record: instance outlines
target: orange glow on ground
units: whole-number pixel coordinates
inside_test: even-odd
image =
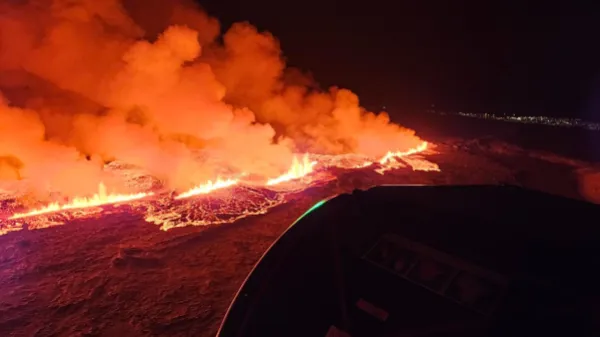
[[[176,196],[175,199],[183,199],[203,194],[207,194],[217,190],[230,187],[234,185],[238,184],[239,180],[235,179],[228,179],[222,180],[224,179],[217,178],[214,182],[211,180],[203,184],[197,186],[193,188],[188,191],[183,193]]]
[[[284,174],[276,178],[269,179],[265,185],[270,186],[279,184],[283,182],[299,179],[306,176],[314,171],[314,166],[318,163],[315,161],[310,161],[307,154],[304,154],[301,161],[295,156],[294,156],[291,168]]]
[[[417,155],[427,150],[429,145],[426,141],[416,147],[405,151],[390,151],[379,160],[360,157],[353,162],[345,155],[330,156],[326,159],[312,160],[309,154],[298,155],[294,156],[290,167],[287,172],[277,177],[263,180],[259,185],[267,187],[289,182],[302,180],[315,172],[315,166],[320,165],[326,167],[338,167],[344,169],[365,169],[374,165],[374,170],[381,175],[388,171],[409,166],[416,171],[440,171],[438,165],[421,158]],[[26,212],[13,214],[8,220],[12,220],[36,216],[56,212],[94,207],[111,204],[125,203],[141,199],[153,195],[152,191],[132,194],[114,194],[108,193],[105,185],[101,183],[98,192],[90,197],[76,197],[70,201],[64,203],[54,202],[38,209],[34,209]],[[243,185],[244,181],[239,178],[218,178],[196,186],[187,191],[170,198],[176,200],[191,198],[201,195],[207,195],[219,190],[225,189],[238,185]],[[11,230],[18,230],[21,228],[14,228]]]
[[[417,147],[404,151],[389,152],[383,157],[379,161],[380,165],[385,165],[397,158],[405,157],[411,155],[423,152],[423,151],[427,150],[428,146],[428,142],[423,142]]]
[[[13,214],[9,219],[17,219],[35,216],[60,211],[78,209],[101,206],[104,205],[122,203],[141,199],[154,194],[150,192],[149,193],[123,194],[111,194],[106,192],[106,186],[102,183],[99,184],[99,192],[90,197],[77,197],[66,203],[62,204],[58,202],[51,203],[43,207],[26,212]]]

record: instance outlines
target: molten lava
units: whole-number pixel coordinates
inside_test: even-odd
[[[415,171],[434,171],[439,172],[440,170],[437,164],[418,158],[411,158],[410,156],[425,152],[428,148],[429,144],[426,142],[422,142],[419,146],[405,151],[388,152],[385,156],[381,158],[378,162],[381,166],[374,171],[382,175],[388,171],[404,167],[408,165]]]
[[[9,219],[17,219],[35,216],[59,211],[101,206],[103,205],[123,203],[141,199],[153,195],[152,191],[147,193],[142,192],[134,194],[111,194],[107,193],[106,186],[102,183],[99,184],[99,192],[90,197],[77,197],[66,203],[62,204],[58,202],[51,203],[43,207],[26,212],[13,214]]]
[[[320,90],[311,76],[287,67],[280,43],[274,36],[247,23],[235,23],[226,29],[191,1],[163,1],[165,10],[155,11],[143,1],[44,0],[40,1],[0,1],[0,186],[0,234],[11,230],[43,228],[77,219],[115,212],[140,215],[164,229],[193,225],[227,223],[248,215],[261,213],[292,198],[288,197],[309,187],[328,183],[344,171],[353,170],[384,172],[409,166],[414,170],[438,171],[437,165],[421,158],[429,146],[414,131],[394,123],[386,112],[371,112],[361,106],[358,96],[347,89],[336,87]],[[102,183],[96,195],[54,202],[41,208],[22,212],[21,195],[44,198],[49,192],[42,186],[51,186],[53,196],[81,196],[102,181],[111,183],[114,177],[137,194],[111,194]],[[176,196],[170,191],[184,191],[206,178],[210,180]],[[118,209],[98,205],[128,203]]]
[[[276,185],[285,182],[300,179],[312,173],[317,162],[310,160],[308,154],[303,154],[301,162],[295,155],[293,158],[292,164],[289,170],[284,174],[276,178],[268,179],[265,185],[268,186]],[[210,180],[187,191],[176,196],[174,199],[178,200],[204,194],[208,194],[216,190],[227,188],[241,183],[239,179],[226,179],[218,178],[214,181]]]
[[[306,154],[302,156],[302,161],[299,161],[297,157],[294,155],[291,168],[284,174],[276,178],[269,179],[266,184],[268,186],[276,185],[285,182],[302,178],[313,172],[314,166],[318,163],[315,161],[310,161],[308,155]]]
[[[428,149],[428,142],[423,142],[417,147],[413,148],[406,151],[387,152],[387,154],[379,160],[380,165],[385,165],[395,160],[395,158],[399,158],[404,157],[422,152]]]
[[[224,180],[218,177],[214,182],[210,180],[204,184],[199,185],[193,188],[188,191],[178,195],[173,199],[183,199],[203,194],[207,194],[219,189],[227,188],[232,186],[238,184],[239,180],[235,179],[228,179]]]
[[[439,171],[438,165],[417,156],[428,149],[428,143],[424,142],[417,147],[404,151],[391,151],[378,160],[357,155],[308,155],[294,156],[289,170],[280,176],[264,180],[262,184],[243,182],[241,174],[236,178],[216,178],[173,197],[165,193],[155,201],[149,200],[146,206],[146,221],[159,224],[163,230],[188,225],[202,225],[229,222],[250,215],[264,213],[268,209],[281,203],[284,199],[279,193],[294,193],[303,190],[318,178],[313,177],[317,165],[322,168],[335,167],[345,170],[358,170],[372,167],[379,175],[394,169],[410,166],[414,171]],[[111,204],[121,204],[146,198],[155,194],[151,191],[132,194],[109,194],[105,185],[101,183],[98,192],[90,197],[77,197],[66,203],[54,202],[41,208],[14,214],[8,218],[8,221],[65,211],[95,207]],[[207,209],[197,204],[193,207],[194,211],[184,204],[174,202],[204,195],[209,197],[213,192],[237,186],[246,194],[224,203],[223,215],[209,214],[217,211],[213,208]],[[292,184],[294,188],[283,191],[279,188],[274,196],[269,196],[269,188],[283,183]],[[21,229],[21,225],[15,226],[8,223],[2,226],[2,234]],[[251,200],[256,193],[258,187],[266,190],[259,193],[263,201]],[[34,224],[33,228],[45,228],[44,224]],[[233,196],[222,195],[218,198]],[[43,222],[49,220],[39,219]],[[224,216],[229,220],[224,220]]]

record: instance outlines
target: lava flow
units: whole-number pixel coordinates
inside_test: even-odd
[[[227,188],[236,184],[240,181],[236,179],[228,179],[224,180],[217,178],[214,182],[211,180],[204,184],[199,185],[184,193],[177,195],[174,199],[183,199],[203,194],[207,194],[219,189]]]
[[[310,161],[308,156],[306,153],[302,158],[302,162],[299,161],[296,156],[293,157],[293,161],[292,166],[288,172],[278,177],[273,179],[269,179],[266,183],[267,186],[277,185],[283,182],[289,181],[302,178],[313,172],[314,166],[318,163],[315,161]]]
[[[422,142],[419,146],[410,149],[406,151],[399,151],[393,152],[391,151],[387,152],[385,156],[379,160],[380,165],[385,165],[399,158],[405,157],[425,151],[428,147],[428,143],[426,142]]]
[[[432,171],[439,171],[437,165],[426,160],[418,158],[413,158],[409,156],[421,153],[427,149],[428,145],[425,141],[416,148],[402,152],[389,152],[382,158],[378,160],[371,160],[359,156],[355,157],[353,162],[348,162],[349,158],[342,156],[330,156],[328,161],[320,162],[310,158],[309,154],[304,154],[301,160],[294,156],[289,171],[275,178],[268,179],[263,183],[262,188],[268,189],[280,184],[289,183],[301,184],[301,189],[310,186],[312,180],[305,180],[315,172],[315,167],[320,166],[325,169],[329,167],[336,167],[346,169],[363,169],[377,164],[375,171],[381,174],[403,165],[401,161],[411,166],[413,170]],[[146,198],[156,195],[152,191],[133,194],[108,194],[105,185],[101,183],[98,192],[91,197],[77,197],[63,204],[55,202],[40,208],[25,212],[15,213],[7,219],[11,220],[20,219],[64,211],[114,204],[121,204]],[[149,207],[154,211],[152,216],[146,216],[147,221],[161,224],[161,228],[165,229],[177,227],[171,223],[173,217],[179,218],[181,210],[173,213],[170,209],[175,201],[206,195],[208,196],[217,191],[237,186],[251,185],[255,188],[262,187],[255,183],[247,184],[240,178],[232,178],[226,179],[218,178],[214,181],[210,180],[176,196],[171,200],[163,197],[161,212],[156,212],[156,207]],[[243,206],[237,211],[242,216],[263,213],[267,209],[259,209],[249,213]],[[168,225],[161,222],[161,213],[163,220],[168,213],[169,220]],[[269,203],[270,208],[278,203]],[[199,219],[205,225],[205,219]]]
[[[111,204],[116,204],[134,201],[153,195],[152,191],[147,193],[142,192],[134,194],[108,194],[104,184],[100,183],[98,192],[91,197],[77,197],[67,203],[61,204],[59,202],[55,202],[41,208],[32,210],[22,213],[15,213],[8,219],[17,219],[35,216],[55,212],[61,211],[94,207]]]
[[[41,228],[79,218],[113,212],[134,213],[166,229],[183,226],[227,223],[248,215],[263,213],[309,187],[327,183],[345,170],[375,171],[381,174],[404,167],[427,171],[439,171],[438,166],[424,158],[429,146],[411,130],[394,123],[386,112],[371,112],[362,107],[357,96],[349,90],[335,87],[320,91],[311,76],[300,70],[287,67],[279,42],[274,36],[247,23],[235,23],[224,31],[218,22],[190,1],[166,1],[163,10],[157,11],[143,1],[40,0],[36,1],[0,2],[0,211],[0,233],[23,228]],[[132,194],[111,194],[109,190],[121,190],[125,185]],[[42,207],[40,200],[55,201]],[[25,205],[39,205],[27,212]],[[128,205],[132,207],[108,207],[104,205]]]

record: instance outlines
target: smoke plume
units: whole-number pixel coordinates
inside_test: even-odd
[[[324,92],[315,90],[310,79],[297,70],[287,69],[277,39],[268,33],[259,31],[248,23],[233,24],[219,40],[220,24],[190,1],[132,0],[31,0],[27,1],[3,1],[0,6],[0,180],[27,180],[40,191],[56,190],[68,195],[87,193],[96,189],[100,180],[115,188],[120,188],[102,169],[106,162],[117,161],[139,166],[171,188],[181,190],[228,172],[242,172],[255,175],[274,176],[288,169],[294,152],[351,153],[379,156],[390,150],[407,150],[421,143],[412,131],[391,123],[385,113],[373,114],[360,107],[358,97],[348,90],[332,88]]]

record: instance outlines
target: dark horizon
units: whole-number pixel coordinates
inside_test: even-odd
[[[377,0],[370,1],[366,7],[345,3],[306,1],[299,3],[288,3],[269,0],[246,2],[235,0],[197,0],[211,15],[219,19],[224,31],[234,22],[247,21],[278,38],[288,64],[309,72],[325,87],[334,85],[351,89],[358,94],[363,105],[371,109],[387,108],[392,115],[404,111],[422,111],[433,105],[447,110],[566,117],[600,121],[600,49],[597,45],[595,33],[600,31],[600,13],[593,4],[587,6],[573,2],[507,1],[488,3],[469,1],[455,1],[451,3],[397,1],[393,3]]]

